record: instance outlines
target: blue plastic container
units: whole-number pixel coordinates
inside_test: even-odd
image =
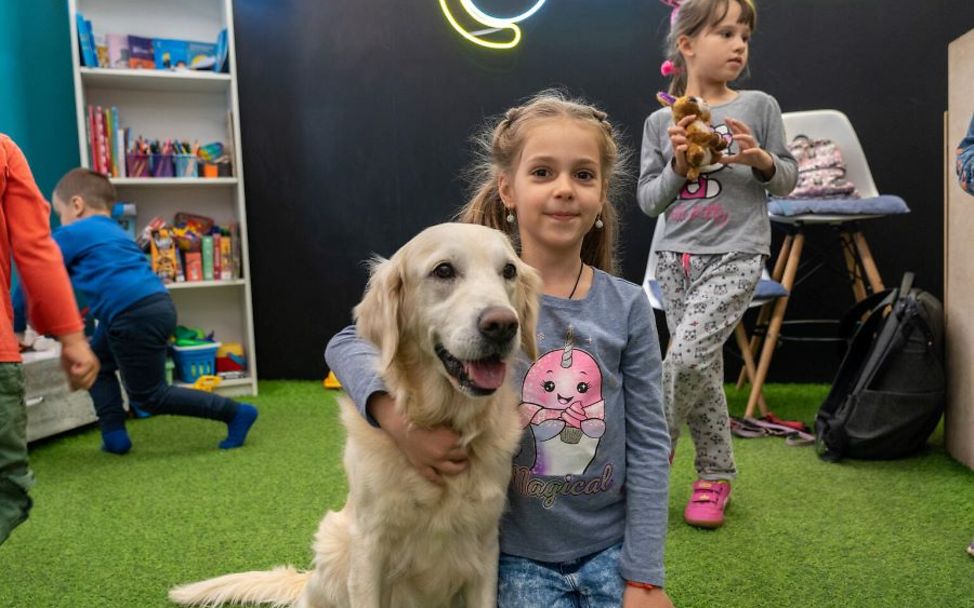
[[[195,382],[202,375],[214,375],[216,371],[215,363],[217,350],[221,345],[220,341],[207,344],[181,347],[173,346],[173,356],[177,375],[181,381],[189,383]]]

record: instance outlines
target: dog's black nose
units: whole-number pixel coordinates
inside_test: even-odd
[[[478,325],[480,333],[485,337],[495,343],[500,344],[506,343],[512,339],[518,330],[518,319],[512,310],[501,307],[491,307],[483,311],[478,320]]]

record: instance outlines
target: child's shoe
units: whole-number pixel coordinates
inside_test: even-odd
[[[246,439],[248,432],[258,416],[258,410],[252,405],[245,403],[241,403],[233,419],[227,424],[228,428],[228,437],[219,443],[219,448],[224,449],[230,449],[237,448],[243,445]]]
[[[109,430],[102,430],[102,450],[106,452],[118,455],[124,455],[131,449],[132,445],[131,441],[124,427],[119,429]]]
[[[972,540],[970,545],[968,546],[967,551],[973,558],[974,556],[974,540]]]
[[[685,509],[684,516],[686,522],[693,526],[704,528],[718,528],[724,524],[724,511],[729,500],[731,489],[730,482],[725,480],[715,481],[699,480],[693,483],[693,493]]]

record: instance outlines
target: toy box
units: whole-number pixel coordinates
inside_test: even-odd
[[[215,375],[215,364],[217,351],[221,345],[220,341],[212,343],[193,346],[173,346],[173,355],[177,376],[181,381],[191,383],[196,381],[202,375]]]

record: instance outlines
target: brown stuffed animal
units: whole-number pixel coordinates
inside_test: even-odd
[[[698,179],[701,168],[719,162],[722,156],[721,151],[727,148],[727,142],[710,126],[711,114],[709,105],[700,97],[686,96],[675,98],[666,93],[658,93],[657,98],[662,105],[671,107],[672,111],[674,124],[679,123],[685,116],[696,115],[695,119],[686,127],[688,144],[686,155],[689,166],[686,179],[693,181]]]

